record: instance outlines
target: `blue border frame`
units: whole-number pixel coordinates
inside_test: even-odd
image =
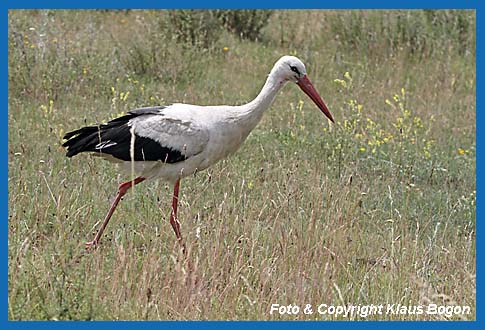
[[[34,322],[26,322],[8,321],[8,173],[8,60],[8,9],[37,8],[68,8],[72,9],[105,8],[210,8],[271,8],[304,9],[316,8],[349,9],[355,8],[372,9],[414,9],[423,8],[444,9],[448,8],[465,9],[476,9],[477,25],[477,58],[476,62],[477,78],[477,88],[476,92],[477,100],[477,128],[476,132],[477,146],[477,169],[480,168],[482,151],[481,140],[483,135],[479,129],[485,115],[478,111],[478,106],[480,99],[480,74],[483,70],[480,64],[481,44],[480,23],[484,15],[481,10],[480,1],[460,0],[448,0],[444,1],[436,0],[401,0],[392,2],[379,0],[343,0],[323,3],[317,0],[282,1],[268,0],[260,1],[248,0],[244,1],[240,0],[229,3],[221,0],[205,0],[201,2],[193,0],[181,0],[174,2],[163,2],[151,0],[142,0],[132,1],[124,0],[112,1],[74,0],[68,1],[51,0],[45,1],[19,0],[9,0],[0,2],[2,19],[1,52],[6,57],[0,69],[2,87],[1,92],[6,106],[1,113],[0,146],[0,173],[3,183],[0,187],[0,193],[2,206],[1,211],[3,227],[1,232],[3,245],[1,255],[5,263],[1,270],[5,280],[1,284],[1,292],[4,298],[1,303],[3,317],[0,324],[7,329],[16,328],[32,327],[49,329],[69,327],[82,328],[132,328],[138,326],[137,321],[125,322],[75,322],[71,323],[42,321]],[[149,321],[142,325],[151,328],[162,326],[169,326],[181,329],[188,329],[197,328],[201,329],[231,327],[235,329],[243,329],[247,327],[270,328],[276,327],[285,329],[296,326],[308,329],[313,329],[330,325],[339,328],[348,327],[381,328],[396,327],[400,328],[412,326],[414,322],[400,321],[335,322],[311,322],[271,321],[263,322],[251,321],[235,322],[189,321],[185,322]],[[428,328],[450,328],[455,326],[478,328],[481,323],[481,314],[479,308],[483,304],[477,284],[476,312],[477,322],[454,322],[446,321],[428,322],[419,325]],[[477,218],[481,217],[482,174],[477,170],[476,176],[477,190]],[[477,239],[477,264],[480,260],[481,242]],[[476,230],[480,232],[480,224],[478,220]],[[481,273],[477,270],[477,276]]]
[[[453,8],[460,9],[477,9],[479,6],[479,0],[423,0],[397,0],[392,2],[381,0],[341,0],[337,3],[328,1],[308,0],[293,1],[287,0],[268,0],[260,1],[250,0],[244,1],[240,0],[230,2],[222,0],[207,0],[201,1],[191,0],[173,1],[141,0],[137,1],[127,0],[105,0],[101,2],[94,0],[74,0],[70,1],[48,0],[41,1],[29,0],[7,0],[5,5],[6,9],[39,8],[67,8],[71,9],[110,8],[116,9],[127,8],[141,9],[158,8],[202,8],[206,9],[217,8],[227,8],[231,9],[244,8],[249,8],[308,9],[312,8],[335,9],[418,9],[424,8],[441,9]]]

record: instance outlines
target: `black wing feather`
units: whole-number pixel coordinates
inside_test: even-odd
[[[82,152],[97,152],[101,154],[108,154],[118,159],[125,161],[132,161],[130,151],[132,136],[131,128],[128,124],[130,120],[136,117],[146,115],[160,115],[160,110],[164,107],[156,107],[152,108],[143,108],[130,111],[125,115],[112,120],[105,124],[84,127],[80,129],[67,133],[63,138],[67,140],[63,145],[67,150],[66,156],[71,157]],[[161,145],[159,142],[152,139],[134,134],[134,161],[162,161],[168,163],[174,163],[183,161],[187,158],[179,150],[175,150],[169,147]]]

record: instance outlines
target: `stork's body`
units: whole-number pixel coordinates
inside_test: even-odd
[[[180,179],[194,173],[205,169],[238,150],[249,134],[260,121],[264,112],[271,104],[279,90],[289,81],[297,83],[300,87],[333,122],[333,117],[307,77],[303,63],[295,57],[285,55],[274,66],[258,96],[252,102],[239,106],[201,106],[185,104],[173,104],[169,106],[143,108],[132,110],[128,114],[101,125],[89,126],[66,134],[64,146],[68,149],[67,156],[71,157],[80,152],[92,152],[109,160],[119,163],[124,171],[137,179],[120,184],[117,197],[104,221],[103,225],[92,242],[87,243],[88,247],[97,244],[113,212],[121,198],[131,186],[147,179],[161,178],[174,184],[174,194],[170,221],[178,239],[181,240],[180,227],[176,217]]]

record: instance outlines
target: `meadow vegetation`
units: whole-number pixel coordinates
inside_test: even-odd
[[[399,320],[475,319],[476,271],[475,203],[476,195],[475,12],[442,10],[384,11],[200,11],[14,10],[9,12],[8,187],[9,191],[8,312],[9,320],[191,319],[269,320],[364,319],[357,315],[347,318],[315,314],[282,315],[269,313],[272,304],[352,305],[393,304],[412,306],[429,304],[471,306],[471,315],[394,314],[369,316],[365,318]],[[296,86],[286,86],[238,154],[182,182],[179,213],[193,271],[184,259],[168,222],[172,187],[160,181],[141,184],[128,193],[118,208],[97,250],[84,251],[84,243],[91,239],[124,178],[111,163],[84,154],[68,160],[61,145],[64,133],[84,125],[106,121],[136,107],[182,102],[200,104],[244,104],[257,94],[274,62],[285,53],[299,56],[306,64],[309,75],[337,121],[332,125]]]

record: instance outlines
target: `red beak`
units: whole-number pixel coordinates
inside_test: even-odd
[[[308,75],[306,75],[299,79],[298,78],[297,84],[312,100],[325,115],[333,122],[334,122],[333,116],[330,112],[322,99],[307,76]]]

